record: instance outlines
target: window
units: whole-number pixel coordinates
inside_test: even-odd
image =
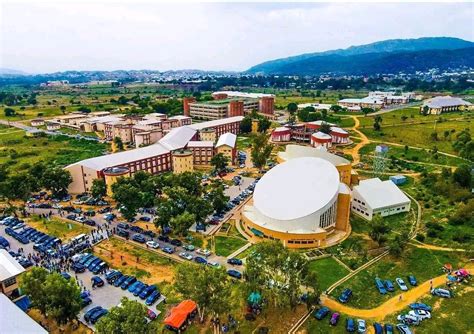
[[[5,288],[13,285],[16,283],[16,277],[13,277],[9,278],[3,281],[3,284]]]

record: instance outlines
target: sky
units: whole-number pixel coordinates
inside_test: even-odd
[[[134,1],[113,2],[102,0],[77,2],[72,0],[66,2],[24,1],[15,2],[2,0],[0,4],[0,68],[20,70],[30,73],[46,73],[69,70],[97,70],[138,69],[165,70],[191,69],[240,71],[264,61],[304,53],[322,51],[364,44],[387,39],[435,36],[450,36],[474,41],[474,3],[254,3],[158,3]]]

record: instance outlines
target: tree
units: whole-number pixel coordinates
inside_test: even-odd
[[[404,115],[403,116],[402,114],[401,119],[404,123],[408,118],[408,116]]]
[[[275,241],[266,241],[257,244],[254,251],[247,257],[245,273],[247,291],[252,292],[256,291],[261,293],[263,297],[276,307],[295,307],[297,304],[302,293],[302,286],[310,286],[314,291],[316,278],[310,275],[309,276],[308,263],[301,253],[291,251],[284,247],[281,242]]]
[[[263,133],[254,137],[253,144],[252,142],[251,156],[253,163],[255,167],[260,169],[264,167],[273,149],[273,145],[268,142],[269,136]]]
[[[140,333],[150,333],[152,332],[145,320],[147,309],[143,304],[134,300],[130,300],[126,297],[123,297],[119,306],[112,307],[107,314],[98,321],[95,327],[98,334],[117,334]]]
[[[341,112],[343,108],[341,106],[337,105],[331,105],[330,110],[336,113],[340,112],[340,110]]]
[[[214,170],[219,173],[220,172],[224,170],[225,170],[228,165],[229,161],[228,157],[226,156],[222,153],[218,153],[212,157],[210,162],[213,167],[214,165]]]
[[[41,267],[34,267],[25,273],[22,278],[21,283],[21,288],[24,293],[29,296],[31,302],[33,307],[37,308],[41,314],[46,315],[46,313],[48,302],[48,296],[45,292],[45,287],[46,279],[49,274],[47,270]]]
[[[430,109],[428,109],[430,108],[426,105],[422,107],[422,115],[424,116],[428,115]]]
[[[270,127],[271,125],[271,121],[265,117],[260,117],[258,123],[258,131],[262,133],[266,132]]]
[[[26,201],[30,196],[32,192],[33,186],[33,181],[32,177],[28,174],[24,173],[14,174],[6,178],[4,182],[0,183],[0,191],[1,195],[8,199],[8,201],[17,200],[21,200]]]
[[[57,198],[61,198],[67,195],[68,191],[67,190],[69,185],[72,181],[72,178],[70,172],[66,170],[59,167],[48,167],[44,172],[42,180],[42,184],[44,188],[51,191],[53,197]]]
[[[331,130],[331,126],[328,124],[330,123],[322,122],[320,127],[319,130],[321,132],[328,134],[330,134]]]
[[[16,113],[16,111],[12,108],[7,107],[7,108],[4,109],[4,113],[6,117],[10,117],[15,115]]]
[[[298,109],[298,107],[296,103],[292,102],[287,105],[287,110],[291,113],[295,113]]]
[[[375,111],[373,108],[372,108],[365,107],[361,109],[362,113],[366,116],[368,116],[366,115]]]
[[[29,296],[33,306],[39,310],[43,315],[52,317],[58,324],[64,324],[76,318],[81,308],[82,300],[80,296],[80,288],[74,279],[67,280],[58,273],[48,273],[45,269],[38,267],[34,267],[24,275],[21,284],[22,290]]]
[[[119,178],[112,186],[112,190],[113,194],[112,197],[120,206],[120,211],[124,218],[129,219],[134,218],[137,212],[141,205],[140,189],[135,186],[125,178]]]
[[[113,140],[114,143],[117,150],[120,151],[124,150],[124,145],[122,139],[119,137],[115,137]]]
[[[380,123],[382,122],[382,117],[379,115],[377,115],[374,119],[374,125],[373,123],[374,130],[379,131],[380,131],[381,127]]]
[[[202,322],[206,313],[209,312],[217,316],[223,315],[232,308],[237,296],[233,296],[233,284],[229,279],[225,269],[223,267],[219,268],[213,268],[209,266],[200,266],[197,268],[195,264],[189,263],[182,263],[177,267],[174,285],[175,289],[179,293],[185,298],[194,300],[197,303],[199,316]]]
[[[250,133],[252,128],[252,118],[250,115],[246,115],[243,119],[240,124],[240,132],[243,133]]]
[[[82,307],[82,300],[80,296],[81,290],[79,286],[74,279],[67,280],[58,273],[52,273],[47,276],[44,291],[47,296],[47,314],[53,318],[59,324],[65,324],[76,318]]]
[[[465,164],[460,166],[454,171],[453,176],[453,180],[462,187],[465,188],[469,188],[471,187],[472,179],[471,168],[469,165]]]
[[[66,110],[66,106],[62,105],[61,107],[60,105],[60,111],[61,109],[62,114],[65,114]]]
[[[446,130],[443,132],[444,140],[448,140],[446,139],[448,138],[450,134],[449,130]]]
[[[436,131],[432,132],[430,135],[430,139],[433,141],[438,141],[438,135]]]
[[[387,240],[386,234],[390,231],[390,229],[387,224],[385,224],[382,220],[381,216],[375,215],[371,223],[369,234],[370,238],[374,241],[378,243],[379,247],[383,245]]]
[[[93,180],[91,189],[91,193],[94,198],[101,198],[107,195],[107,186],[105,180],[106,179],[99,178]]]
[[[178,215],[171,218],[169,222],[170,222],[170,225],[177,234],[182,235],[186,235],[189,228],[195,223],[196,219],[195,215],[190,213],[186,211],[184,211],[184,212]]]
[[[394,256],[397,257],[401,256],[401,255],[405,249],[407,244],[409,240],[408,234],[406,232],[399,235],[397,235],[390,241],[389,242],[389,253]]]
[[[212,205],[213,209],[218,213],[220,213],[225,209],[230,197],[225,195],[224,192],[224,187],[221,182],[217,183],[213,184],[213,188],[208,194],[209,201],[213,204]]]

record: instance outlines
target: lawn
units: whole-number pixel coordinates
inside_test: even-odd
[[[318,285],[321,291],[325,291],[331,285],[349,273],[349,271],[332,257],[328,257],[320,259],[309,262],[309,270],[317,275]]]
[[[244,150],[250,147],[252,143],[252,139],[250,136],[246,136],[240,135],[237,138],[237,149],[240,150]]]
[[[215,247],[215,251],[216,255],[224,256],[228,256],[234,252],[235,251],[247,244],[247,240],[237,237],[216,236],[214,239]]]
[[[457,267],[464,261],[459,254],[452,252],[446,252],[429,250],[409,246],[400,259],[394,258],[389,256],[384,258],[372,266],[356,275],[343,285],[335,289],[331,296],[336,297],[346,288],[353,290],[353,296],[347,305],[360,308],[373,308],[381,304],[400,291],[397,287],[394,293],[390,293],[382,296],[375,287],[374,279],[378,277],[382,279],[390,279],[395,283],[395,278],[400,277],[406,281],[407,275],[413,275],[417,278],[418,282],[423,282],[442,274],[441,267],[446,263],[450,263],[455,267]]]
[[[395,143],[403,145],[413,146],[430,149],[436,146],[439,151],[448,153],[455,154],[452,144],[455,140],[456,134],[465,129],[469,129],[472,133],[474,130],[474,124],[471,118],[466,117],[461,120],[455,120],[445,121],[441,123],[427,122],[412,125],[406,124],[388,126],[383,123],[381,131],[375,131],[373,127],[361,128],[361,131],[373,140],[389,143]],[[434,142],[431,138],[432,132],[437,132],[438,136],[438,140]],[[445,130],[451,134],[444,138]]]
[[[101,155],[108,150],[108,145],[92,141],[74,139],[63,136],[47,137],[26,137],[24,131],[13,128],[0,127],[0,164],[6,164],[10,170],[17,171],[26,170],[33,164],[39,161],[46,161],[50,164],[55,164],[63,166],[85,159]]]
[[[28,222],[28,225],[38,230],[53,236],[61,239],[64,241],[83,233],[88,233],[91,231],[87,228],[77,223],[70,221],[61,220],[58,218],[52,218],[49,220],[40,218],[34,214]]]
[[[405,147],[401,146],[387,145],[389,148],[387,155],[388,158],[394,157],[398,159],[410,161],[415,163],[419,162],[439,165],[452,166],[458,166],[467,162],[464,159],[445,155],[441,154],[434,154],[429,150],[425,149],[409,148],[405,149]],[[358,152],[362,155],[366,156],[369,162],[373,158],[375,149],[375,147],[380,144],[376,143],[371,143],[365,146]]]

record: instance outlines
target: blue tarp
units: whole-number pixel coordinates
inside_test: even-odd
[[[16,305],[25,312],[30,308],[30,302],[29,297],[25,295],[20,299],[16,301],[15,302]]]

